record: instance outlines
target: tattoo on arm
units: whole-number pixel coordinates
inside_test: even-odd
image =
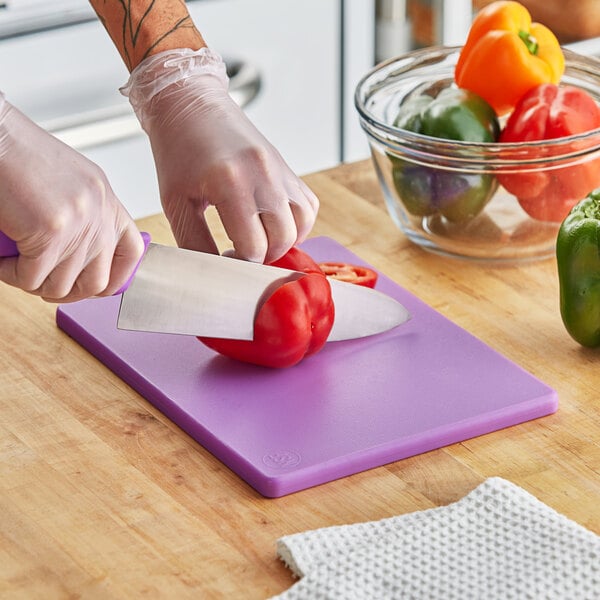
[[[89,0],[99,19],[109,34],[127,67],[131,71],[146,57],[164,50],[187,47],[196,50],[206,45],[200,33],[196,28],[189,14],[184,0]]]

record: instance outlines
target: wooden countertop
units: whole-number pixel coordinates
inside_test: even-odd
[[[458,324],[557,390],[561,407],[556,414],[277,499],[263,498],[54,325],[55,306],[0,284],[1,313],[0,430],[0,548],[0,596],[25,599],[88,598],[266,598],[287,589],[295,580],[276,557],[275,541],[283,535],[324,526],[374,520],[454,502],[490,476],[501,476],[523,487],[551,507],[600,534],[600,353],[580,348],[566,333],[559,316],[556,266],[553,259],[517,267],[492,267],[432,255],[410,244],[388,217],[369,160],[306,176],[323,203],[313,235],[329,235]],[[139,221],[157,242],[172,243],[171,233],[162,215]]]

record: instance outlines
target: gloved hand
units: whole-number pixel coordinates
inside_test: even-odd
[[[302,241],[309,233],[314,223],[319,203],[315,195],[290,169],[278,152],[258,131],[227,92],[228,81],[222,59],[208,48],[197,51],[182,49],[166,51],[145,59],[133,72],[127,85],[121,90],[129,99],[150,140],[156,165],[162,204],[178,245],[190,249],[214,253],[219,251],[205,219],[205,210],[211,205],[215,206],[225,230],[233,245],[232,254],[238,258],[259,262],[270,262],[282,256],[292,246]]]
[[[118,291],[132,273],[143,252],[144,244],[134,223],[114,194],[102,169],[39,127],[4,99],[0,92],[0,229],[17,243],[19,257],[0,259],[0,280],[51,301],[69,302],[92,296],[105,296]]]

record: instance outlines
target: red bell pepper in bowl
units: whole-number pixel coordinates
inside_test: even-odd
[[[591,191],[600,185],[600,148],[597,158],[577,160],[577,151],[584,150],[589,152],[589,148],[581,148],[576,137],[571,145],[567,147],[566,160],[557,162],[550,145],[531,145],[531,159],[542,159],[548,155],[549,162],[538,169],[524,167],[522,172],[498,174],[498,179],[507,191],[516,196],[522,208],[532,217],[540,221],[561,222],[566,216],[571,208]],[[538,142],[574,136],[600,128],[600,108],[594,99],[583,89],[566,85],[542,84],[532,89],[520,99],[500,135],[500,143]]]

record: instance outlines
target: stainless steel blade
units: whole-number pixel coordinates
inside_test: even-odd
[[[376,290],[367,287],[330,279],[332,293],[335,309],[335,317],[334,324],[327,341],[338,341],[369,336],[389,330],[409,320],[411,316],[407,309],[395,299]]]
[[[123,293],[117,326],[120,329],[249,340],[253,339],[253,327],[256,314],[261,305],[279,285],[302,277],[303,273],[225,257],[155,244],[149,244],[148,250],[127,290]]]

